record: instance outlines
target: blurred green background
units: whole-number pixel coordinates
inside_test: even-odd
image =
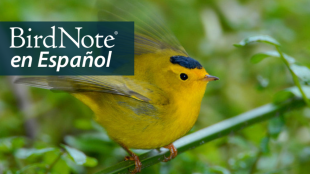
[[[210,74],[217,76],[222,80],[209,84],[202,104],[199,119],[191,131],[195,131],[273,101],[274,95],[279,91],[294,85],[291,75],[280,59],[271,58],[264,60],[258,64],[252,64],[249,59],[253,54],[263,51],[273,50],[273,47],[261,44],[252,45],[245,48],[236,48],[232,45],[249,36],[262,35],[268,35],[278,40],[282,45],[281,49],[286,53],[294,57],[299,62],[309,67],[310,61],[310,0],[208,0],[152,0],[161,11],[167,22],[167,27],[171,29],[190,56],[200,61],[205,68]],[[46,90],[13,85],[11,77],[0,77],[0,173],[43,173],[48,172],[57,174],[78,173],[94,173],[123,160],[126,152],[108,138],[103,129],[92,120],[93,114],[90,109],[68,94],[64,93],[54,93]],[[275,121],[268,121],[251,126],[243,130],[211,142],[182,154],[172,161],[155,165],[142,171],[142,173],[235,173],[239,174],[254,173],[289,173],[308,174],[310,170],[310,108],[305,107],[300,109],[287,112],[281,118],[284,124],[280,128],[279,134],[271,139],[268,144],[268,150],[261,152],[261,145],[268,135],[268,130],[272,129]],[[0,0],[0,21],[96,21],[95,0],[38,1],[30,0]],[[59,148],[62,143],[84,152],[89,157],[86,165],[77,165],[66,153],[56,160],[59,155],[65,153]]]

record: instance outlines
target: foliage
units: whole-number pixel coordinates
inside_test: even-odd
[[[295,84],[298,88],[306,104],[310,107],[310,102],[305,93],[299,81],[299,79],[305,84],[309,83],[310,79],[310,69],[307,67],[302,65],[298,65],[295,60],[295,59],[285,54],[280,50],[279,46],[280,46],[278,42],[274,39],[268,36],[254,36],[256,37],[251,37],[246,39],[242,41],[238,44],[235,44],[236,47],[241,47],[250,44],[254,42],[262,42],[275,46],[277,52],[270,51],[268,52],[255,54],[251,59],[253,63],[257,63],[269,56],[281,58],[289,70],[293,78]]]

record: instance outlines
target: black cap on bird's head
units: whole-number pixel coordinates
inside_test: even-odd
[[[179,64],[179,65],[189,69],[193,69],[198,68],[196,69],[201,69],[203,68],[201,64],[196,60],[190,57],[180,56],[174,56],[170,57],[170,62],[174,64]]]
[[[196,60],[190,57],[180,56],[174,56],[170,57],[170,62],[174,64],[177,64],[185,68],[190,69],[203,69],[202,65]],[[204,77],[201,79],[204,81],[210,81],[219,80],[219,78],[214,76],[212,76],[208,74],[206,76],[204,73]],[[205,70],[204,71],[206,74]]]

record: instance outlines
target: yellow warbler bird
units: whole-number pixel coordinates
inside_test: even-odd
[[[192,127],[196,121],[199,113],[202,99],[208,82],[219,79],[217,77],[209,75],[199,62],[189,56],[171,33],[167,31],[161,21],[153,16],[147,15],[147,9],[136,0],[105,0],[98,3],[99,14],[100,20],[119,21],[135,21],[135,67],[133,76],[51,76],[29,77],[21,77],[15,82],[46,89],[60,90],[68,92],[91,108],[95,114],[97,122],[105,128],[109,136],[126,150],[130,156],[124,159],[135,161],[135,166],[134,173],[141,171],[142,165],[137,155],[130,151],[129,148],[140,149],[153,149],[163,147],[168,148],[171,152],[170,156],[164,160],[169,161],[177,155],[177,149],[173,146],[173,142],[187,133]]]

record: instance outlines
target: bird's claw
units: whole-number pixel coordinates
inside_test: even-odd
[[[177,156],[177,150],[173,144],[168,145],[163,147],[166,148],[170,150],[170,154],[169,157],[164,157],[165,159],[164,158],[163,162],[167,162],[173,159]]]
[[[132,171],[129,172],[133,174],[141,172],[142,167],[142,163],[140,161],[138,156],[134,154],[131,155],[133,156],[127,156],[125,157],[125,161],[131,160],[129,161],[135,161],[135,169]]]

